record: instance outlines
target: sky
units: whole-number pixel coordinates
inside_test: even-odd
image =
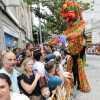
[[[33,12],[33,25],[39,26],[39,20],[35,15]],[[47,7],[43,7],[40,3],[40,10],[42,12],[46,12],[45,11],[49,13],[47,14],[51,14],[50,11]],[[35,7],[36,7],[36,5],[32,5]],[[41,10],[42,9],[44,9],[44,11]],[[43,21],[43,19],[40,20]]]

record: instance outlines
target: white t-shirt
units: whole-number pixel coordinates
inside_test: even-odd
[[[56,57],[59,56],[61,57],[61,53],[60,55],[59,51],[54,51],[56,52],[52,53],[56,55]]]
[[[36,61],[34,64],[33,71],[35,75],[39,72],[42,74],[42,77],[46,76],[45,75],[45,71],[44,64],[40,62]]]
[[[10,95],[11,99],[9,100],[30,100],[27,96],[23,94],[19,94],[14,92],[10,92]]]

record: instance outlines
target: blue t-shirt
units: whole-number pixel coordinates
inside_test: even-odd
[[[61,85],[62,83],[62,81],[57,75],[51,76],[50,77],[46,71],[45,75],[46,85],[49,87],[50,91],[51,92],[56,89],[56,87]]]
[[[17,78],[19,75],[18,71],[15,70],[17,69],[13,69],[13,75],[9,74],[3,67],[0,71],[0,73],[3,73],[9,76],[12,82],[12,89],[11,89],[13,92],[20,93],[19,87],[18,86],[18,82]]]

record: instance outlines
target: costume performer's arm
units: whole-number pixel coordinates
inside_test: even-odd
[[[84,30],[85,29],[81,28],[79,29],[75,32],[73,33],[67,34],[68,31],[67,30],[60,35],[57,36],[56,39],[54,39],[47,43],[49,45],[55,45],[60,42],[62,43],[66,43],[67,40],[72,40],[70,39],[76,38],[81,35],[83,34],[83,36],[86,40],[87,39],[86,34],[85,36]]]

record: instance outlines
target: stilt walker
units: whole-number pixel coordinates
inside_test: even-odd
[[[64,19],[69,23],[69,25],[66,31],[62,33],[63,34],[57,36],[56,39],[49,42],[48,45],[55,45],[60,41],[61,43],[65,43],[68,42],[69,50],[71,56],[68,61],[68,64],[66,70],[71,73],[73,72],[74,78],[74,83],[75,85],[77,81],[77,89],[81,90],[82,91],[86,92],[90,91],[90,87],[87,80],[85,73],[84,67],[85,61],[85,47],[83,45],[83,36],[86,39],[87,38],[84,32],[85,32],[85,23],[82,17],[81,9],[83,9],[83,8],[79,3],[78,5],[75,1],[73,2],[66,1],[64,5],[63,4],[63,9],[61,9],[61,14]]]

